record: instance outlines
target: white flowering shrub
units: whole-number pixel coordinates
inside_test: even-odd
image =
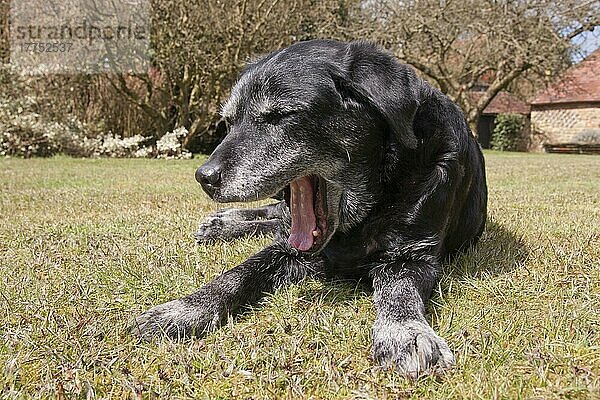
[[[138,158],[145,158],[152,157],[154,153],[152,147],[150,146],[145,146],[140,148],[133,153],[133,157]]]
[[[96,143],[96,147],[94,155],[98,156],[119,157],[144,157],[148,155],[145,153],[141,153],[140,149],[144,146],[142,145],[150,139],[141,135],[137,135],[130,137],[121,138],[120,136],[111,134],[102,134]]]
[[[191,158],[193,155],[182,147],[181,139],[186,137],[188,133],[187,129],[184,127],[180,127],[170,132],[169,132],[162,136],[156,143],[156,152],[158,158]]]
[[[115,157],[147,157],[153,154],[152,148],[142,146],[149,138],[138,135],[132,137],[124,138],[111,134],[93,135],[93,130],[74,119],[69,119],[65,122],[49,122],[37,113],[28,111],[16,104],[0,101],[0,156],[6,155],[26,157],[41,156],[49,156],[59,153],[82,157],[102,156]]]
[[[62,134],[63,126],[52,124],[47,124],[40,115],[31,110],[35,104],[35,100],[31,98],[24,98],[22,102],[12,102],[0,97],[0,155],[18,155],[26,157],[37,155],[45,156],[54,154],[57,150],[53,138]]]
[[[17,89],[10,95],[0,92],[0,156],[18,156],[22,157],[49,156],[59,153],[81,157],[127,157],[191,158],[192,154],[183,148],[181,141],[189,134],[185,127],[181,127],[165,134],[153,145],[152,138],[137,134],[130,137],[122,137],[111,132],[103,133],[100,125],[96,126],[85,124],[73,117],[63,117],[60,122],[53,121],[39,114],[38,100],[34,97],[19,93]],[[20,84],[12,78],[19,79],[14,73],[9,77],[10,72],[0,66],[0,82],[11,81]]]
[[[0,156],[18,156],[22,157],[49,156],[60,153],[80,157],[126,157],[145,158],[154,157],[172,159],[192,158],[192,154],[183,148],[180,139],[188,133],[184,128],[180,128],[166,134],[156,142],[154,147],[149,144],[151,138],[139,135],[125,138],[109,133],[90,135],[90,129],[80,122],[74,119],[62,123],[45,121],[43,117],[33,112],[26,112],[22,107],[0,101]]]

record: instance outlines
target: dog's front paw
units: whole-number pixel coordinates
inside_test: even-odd
[[[373,357],[381,366],[397,368],[400,373],[412,378],[416,378],[423,375],[440,373],[452,367],[456,361],[445,340],[437,335],[430,326],[423,322],[414,321],[404,322],[393,322],[389,323],[377,321],[373,328]]]
[[[214,242],[223,238],[223,233],[225,229],[225,223],[220,217],[216,216],[211,216],[204,219],[199,225],[197,230],[194,234],[195,239],[197,243],[210,243]]]
[[[167,336],[174,339],[178,339],[201,335],[206,332],[214,330],[219,324],[222,318],[221,313],[216,312],[191,305],[183,300],[175,300],[161,304],[150,309],[137,317],[131,329],[133,333],[137,335],[144,340],[150,340],[155,337]]]

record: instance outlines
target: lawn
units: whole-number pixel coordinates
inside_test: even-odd
[[[436,330],[447,339],[457,358],[457,367],[445,377],[406,381],[394,372],[374,367],[370,355],[370,328],[375,316],[369,292],[353,283],[326,284],[310,281],[281,290],[204,340],[139,342],[126,331],[134,316],[153,305],[184,295],[241,261],[270,241],[266,238],[198,246],[193,241],[193,231],[201,217],[217,209],[195,183],[193,174],[201,159],[181,161],[110,159],[0,159],[0,398],[254,398],[348,398],[507,399],[600,398],[600,156],[589,156],[501,153],[486,153],[489,192],[489,226],[479,246],[447,267],[428,312]]]

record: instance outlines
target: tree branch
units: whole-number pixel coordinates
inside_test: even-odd
[[[600,26],[600,19],[598,18],[594,18],[593,20],[582,24],[581,27],[578,28],[571,32],[565,36],[566,39],[571,40],[586,31],[593,31],[596,27]]]
[[[122,73],[121,75],[120,73],[115,75],[119,84],[116,84],[113,79],[108,79],[111,86],[127,97],[129,101],[139,107],[142,111],[148,115],[154,120],[158,120],[161,126],[165,125],[168,119],[158,111],[152,107],[146,102],[141,99],[139,95],[129,88]]]
[[[468,118],[470,122],[474,121],[489,104],[500,91],[504,89],[516,78],[533,66],[532,64],[525,62],[521,62],[507,74],[500,79],[494,81],[484,93],[482,97],[478,100],[474,108],[469,112]]]
[[[437,83],[443,93],[448,94],[450,88],[450,84],[448,80],[441,76],[436,73],[432,68],[425,64],[417,60],[405,55],[403,60],[432,79]]]

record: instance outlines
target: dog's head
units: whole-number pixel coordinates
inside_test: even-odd
[[[301,251],[320,251],[336,231],[349,229],[364,218],[381,193],[383,161],[386,143],[391,139],[401,148],[416,148],[417,141],[412,129],[412,122],[418,106],[421,82],[411,69],[398,63],[393,57],[370,44],[361,42],[311,41],[299,43],[269,55],[247,66],[223,107],[222,114],[230,127],[229,133],[206,162],[196,171],[196,178],[206,192],[217,202],[249,201],[268,198],[283,190],[292,216],[290,244]]]

